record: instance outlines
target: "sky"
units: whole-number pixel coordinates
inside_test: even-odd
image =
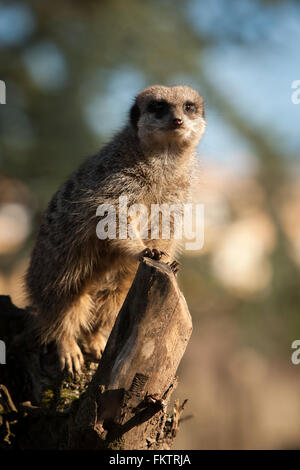
[[[242,115],[246,119],[256,127],[265,128],[275,136],[278,143],[287,152],[300,160],[300,135],[299,131],[300,113],[300,106],[292,103],[291,96],[293,92],[292,83],[300,78],[300,11],[291,4],[286,4],[271,10],[261,8],[255,0],[246,0],[242,2],[232,1],[237,11],[242,11],[233,26],[234,20],[230,20],[220,33],[220,40],[217,45],[208,48],[205,54],[200,56],[207,74],[211,81]],[[256,168],[252,150],[247,142],[225,121],[220,113],[207,100],[207,128],[206,133],[199,147],[199,153],[209,161],[233,168],[238,172],[247,172]],[[103,129],[103,121],[109,109],[113,109],[112,103],[117,100],[121,103],[122,113],[117,111],[110,121],[106,121],[104,125],[108,134],[118,127],[132,100],[132,96],[147,84],[141,72],[124,68],[115,72],[110,81],[110,89],[107,98],[98,94],[98,99],[88,101],[86,109],[86,117],[94,131],[101,133]],[[221,5],[225,0],[211,0],[209,8],[203,8],[202,2],[192,0],[187,16],[197,31],[208,34],[212,28],[215,35],[218,22],[218,12],[222,11]],[[232,36],[240,34],[250,43],[248,47],[238,42],[223,40],[228,33]],[[249,8],[254,14],[254,20],[249,23]],[[190,83],[188,79],[180,79],[176,82]],[[258,40],[262,31],[264,40]]]
[[[224,18],[222,6],[226,0],[210,0],[210,8],[203,8],[202,3],[192,0],[188,14],[189,20],[199,32],[205,31],[208,35],[212,28],[215,35],[217,30],[216,25],[222,24],[219,44],[208,49],[205,54],[204,63],[207,74],[210,79],[239,112],[246,119],[256,127],[266,129],[276,136],[279,145],[300,160],[300,104],[293,104],[291,98],[293,92],[292,83],[300,78],[300,11],[295,2],[279,3],[276,8],[262,8],[257,0],[231,1],[232,10],[228,11],[229,21]],[[251,160],[246,158],[241,162],[239,156],[241,152],[250,155],[251,149],[223,120],[215,109],[208,107],[208,122],[207,133],[203,142],[204,150],[213,158],[221,162],[236,156],[236,166],[251,164]],[[228,35],[248,40],[247,48],[238,41],[230,42],[222,39]],[[222,13],[222,21],[220,24],[219,17]]]

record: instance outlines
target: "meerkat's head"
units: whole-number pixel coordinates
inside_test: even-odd
[[[164,147],[169,145],[182,147],[184,145],[195,146],[199,141],[204,133],[206,122],[205,123],[204,102],[202,96],[195,90],[187,86],[162,86],[156,85],[145,89],[137,96],[135,102],[130,111],[130,118],[131,124],[135,129],[142,144],[147,146]]]

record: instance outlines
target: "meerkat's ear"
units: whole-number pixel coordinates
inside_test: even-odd
[[[137,124],[141,113],[139,108],[136,102],[135,102],[131,108],[130,111],[130,119],[131,125],[135,128],[137,128]]]
[[[202,109],[202,116],[204,120],[206,117],[205,104],[203,100]]]
[[[201,99],[201,104],[200,108],[203,119],[207,118],[206,117],[205,108],[205,103],[202,95],[200,95]]]

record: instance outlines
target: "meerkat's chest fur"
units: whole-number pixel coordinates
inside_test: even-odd
[[[191,186],[191,175],[194,162],[193,156],[188,163],[174,160],[167,154],[160,154],[148,160],[146,169],[144,165],[144,171],[146,184],[142,192],[141,197],[144,201],[145,204],[183,203],[188,199]]]

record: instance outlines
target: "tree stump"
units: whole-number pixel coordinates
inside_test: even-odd
[[[0,448],[41,449],[152,449],[169,449],[177,433],[180,417],[184,407],[176,402],[172,414],[167,411],[171,395],[177,383],[176,372],[192,332],[192,321],[184,298],[179,289],[173,272],[167,264],[144,258],[139,267],[132,285],[118,316],[99,364],[87,362],[81,377],[77,381],[64,376],[58,371],[56,352],[54,345],[41,349],[33,336],[30,312],[14,307],[6,296],[0,296],[0,339],[5,341],[7,348],[7,364],[0,367]]]

